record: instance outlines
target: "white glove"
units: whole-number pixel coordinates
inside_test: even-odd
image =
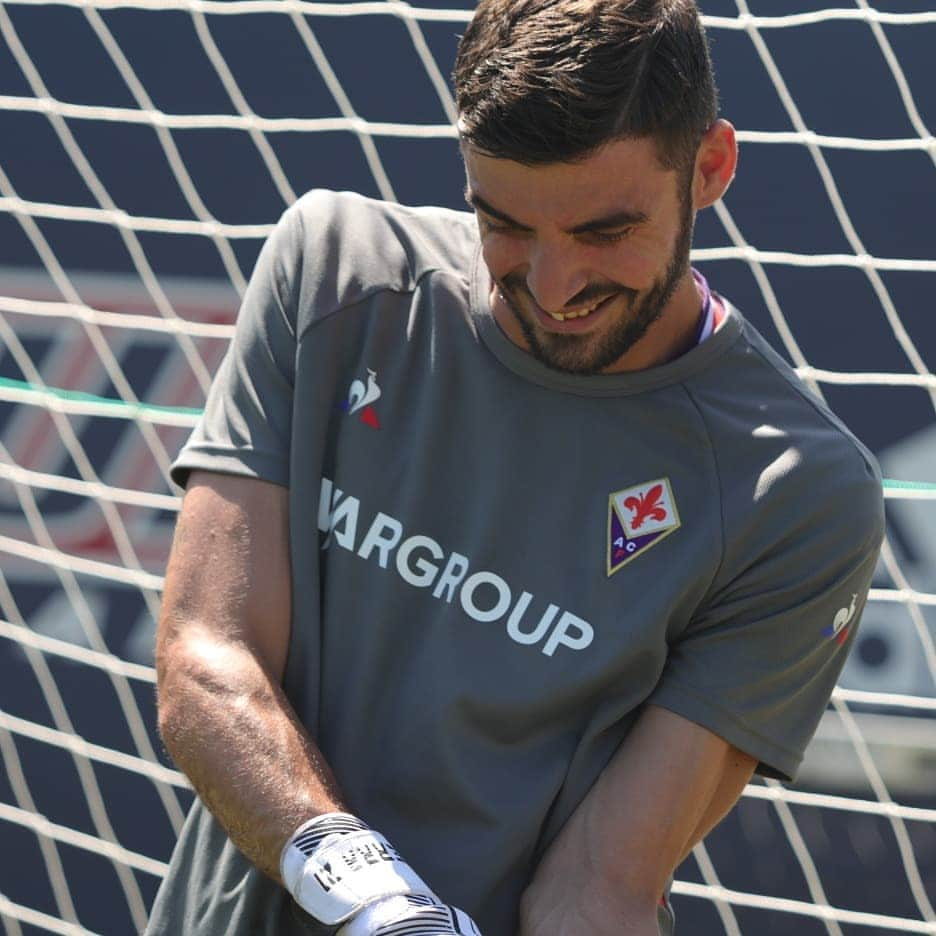
[[[338,931],[337,936],[481,936],[478,927],[468,915],[459,909],[442,903],[432,897],[410,895],[387,898],[366,907]]]
[[[438,900],[430,889],[384,838],[355,817],[344,813],[331,813],[317,817],[302,825],[285,844],[280,861],[281,876],[287,889],[302,909],[316,920],[328,926],[336,926],[354,918],[366,907],[389,897],[416,895],[438,904]]]

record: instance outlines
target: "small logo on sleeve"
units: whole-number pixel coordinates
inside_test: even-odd
[[[856,612],[857,597],[857,593],[853,593],[850,606],[840,608],[835,615],[832,624],[823,629],[822,635],[830,639],[835,639],[839,645],[843,645],[848,635],[849,626]]]
[[[680,521],[668,479],[664,478],[651,481],[611,494],[609,498],[607,575],[609,576],[680,527]]]
[[[347,398],[341,405],[341,409],[349,415],[358,414],[360,420],[375,429],[380,429],[380,424],[376,412],[372,404],[381,396],[381,390],[376,380],[376,372],[368,368],[366,385],[362,379],[355,379],[350,386]]]

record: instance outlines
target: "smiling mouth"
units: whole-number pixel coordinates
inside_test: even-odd
[[[587,317],[591,314],[611,298],[611,295],[604,298],[581,310],[562,313],[546,312],[547,315],[554,320],[560,322],[568,320]]]
[[[607,303],[614,298],[616,294],[611,294],[593,303],[589,306],[582,309],[564,313],[548,312],[541,310],[547,316],[555,321],[560,322],[588,317]]]

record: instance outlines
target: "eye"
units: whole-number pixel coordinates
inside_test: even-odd
[[[485,216],[481,215],[479,217],[482,226],[486,231],[495,232],[500,232],[508,230],[508,226],[502,223],[494,221]]]
[[[633,233],[634,227],[628,227],[610,231],[594,231],[588,232],[587,236],[599,244],[611,244],[619,242],[629,237]]]
[[[485,215],[479,213],[478,217],[481,225],[482,231],[486,233],[512,235],[521,235],[526,233],[526,229],[500,221],[492,219]]]

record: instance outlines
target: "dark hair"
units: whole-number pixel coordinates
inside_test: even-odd
[[[482,0],[460,42],[454,76],[461,139],[490,155],[532,165],[578,161],[612,140],[650,136],[657,142],[658,158],[666,169],[691,170],[701,138],[717,117],[717,96],[707,42],[695,0]]]

